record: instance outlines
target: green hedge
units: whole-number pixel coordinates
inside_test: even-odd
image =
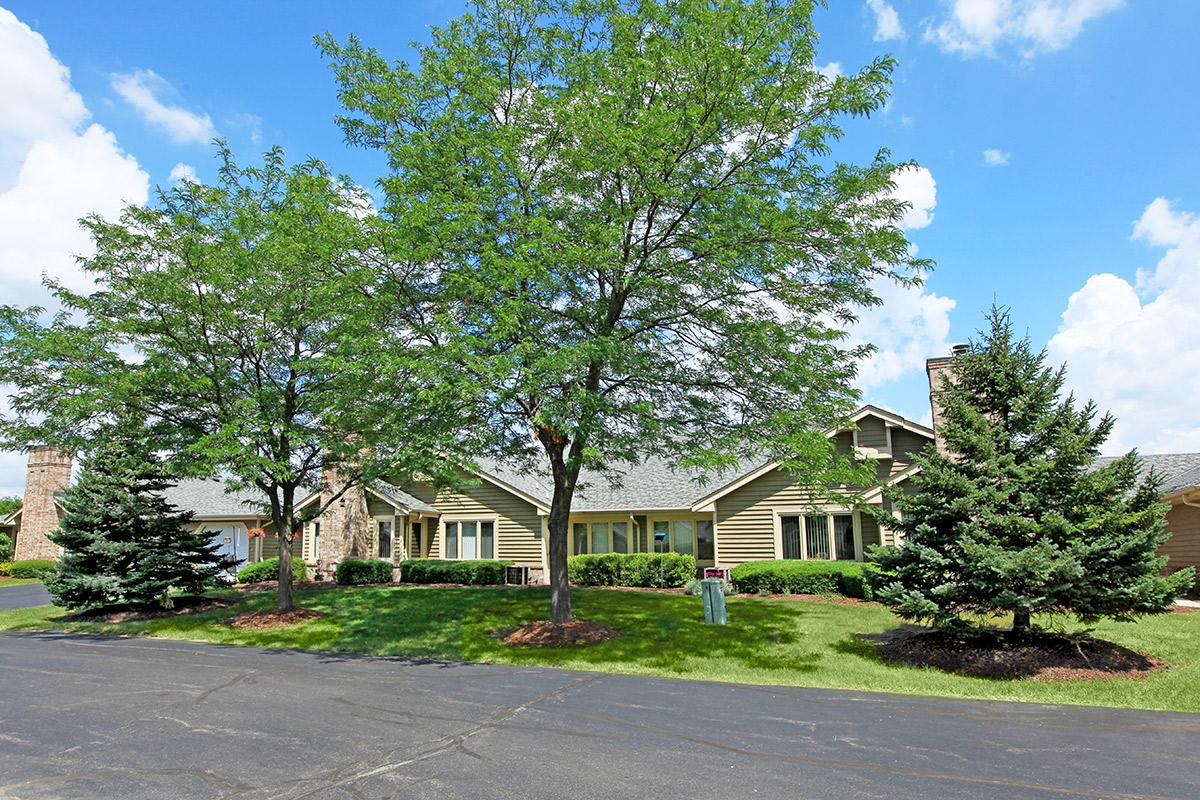
[[[57,570],[55,561],[47,559],[31,559],[11,562],[8,569],[8,575],[13,578],[26,579],[45,579],[55,575]]]
[[[435,583],[452,583],[472,585],[496,585],[505,583],[505,568],[514,562],[508,561],[480,560],[464,560],[410,559],[400,563],[401,581],[426,584]]]
[[[12,563],[5,561],[0,563],[0,576],[8,576]]]
[[[392,581],[393,568],[391,562],[380,560],[348,559],[337,564],[335,571],[335,583],[346,585],[388,583]]]
[[[865,565],[858,562],[787,560],[745,562],[732,570],[732,579],[739,592],[765,594],[838,594],[861,599],[870,599],[871,592],[863,573]]]
[[[696,577],[697,564],[694,556],[674,553],[611,554],[572,555],[568,560],[568,575],[571,583],[581,586],[618,586],[660,588],[681,588]]]
[[[266,581],[277,580],[279,571],[279,557],[272,557],[259,562],[249,564],[241,568],[237,573],[237,582],[242,583],[257,583]],[[293,558],[292,564],[293,580],[298,582],[306,579],[307,572],[305,562],[298,558]]]

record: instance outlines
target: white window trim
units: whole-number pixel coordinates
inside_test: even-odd
[[[629,548],[625,554],[632,554],[642,552],[638,548],[640,531],[635,519],[631,516],[599,516],[593,517],[582,516],[571,518],[568,527],[568,550],[571,555],[579,555],[575,551],[575,525],[586,525],[586,534],[588,554],[595,554],[592,537],[594,524],[609,524],[609,542],[610,548],[606,554],[615,552],[611,549],[612,543],[612,524],[617,523],[623,523],[627,525],[626,535]]]
[[[372,542],[371,559],[390,562],[394,562],[396,557],[397,545],[397,516],[393,514],[390,516],[372,516],[371,519]],[[384,557],[379,554],[380,537],[379,526],[380,522],[387,522],[391,524],[392,533],[391,552],[391,557]]]
[[[834,561],[839,559],[809,559],[807,548],[807,538],[804,517],[813,514],[824,514],[828,520],[830,554],[836,554],[836,543],[833,516],[848,515],[852,517],[852,525],[855,561],[863,562],[863,547],[860,515],[858,510],[834,505],[815,505],[810,506],[779,508],[773,509],[774,543],[774,554],[776,559],[783,559],[782,525],[781,520],[783,516],[796,516],[800,518],[800,538],[801,560]]]
[[[698,522],[712,522],[714,556],[712,560],[714,565],[719,563],[718,539],[716,517],[715,513],[707,514],[699,514],[653,514],[647,515],[647,552],[654,553],[654,523],[659,522],[665,522],[669,523],[668,540],[670,548],[667,552],[675,552],[674,522],[682,520],[692,522],[692,550],[690,554],[700,560],[697,555],[698,547]]]
[[[458,549],[459,555],[453,559],[449,559],[446,555],[446,527],[448,523],[476,522],[480,523],[491,522],[493,526],[493,555],[491,560],[499,559],[500,539],[499,515],[475,514],[464,513],[464,514],[443,515],[438,521],[438,557],[443,560],[455,560],[459,561],[474,560],[490,560],[488,559],[465,559],[461,557],[461,545]]]

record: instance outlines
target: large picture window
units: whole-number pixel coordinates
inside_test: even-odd
[[[634,551],[631,547],[630,524],[628,520],[612,520],[608,521],[577,522],[572,525],[573,555],[613,553],[629,553]]]
[[[834,560],[853,560],[857,558],[853,513],[811,513],[802,515],[781,515],[779,519],[782,549],[782,558],[787,559]]]
[[[445,540],[443,549],[445,558],[455,560],[475,560],[479,559],[490,560],[495,558],[495,523],[491,520],[457,520],[445,522]]]

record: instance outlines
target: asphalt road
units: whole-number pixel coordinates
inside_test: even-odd
[[[1196,798],[1200,793],[1200,716],[900,697],[891,695],[726,685],[558,671],[280,652],[175,642],[40,634],[0,634],[0,798],[573,798],[803,798],[807,800],[875,798]]]
[[[10,586],[0,586],[0,610],[23,608],[50,604],[51,599],[49,594],[41,583]]]

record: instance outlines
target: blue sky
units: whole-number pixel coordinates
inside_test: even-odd
[[[923,168],[906,176],[899,191],[915,203],[909,237],[938,267],[919,292],[888,292],[886,308],[868,312],[856,335],[887,346],[861,378],[867,399],[923,421],[929,413],[922,359],[972,335],[993,299],[1012,307],[1015,322],[1070,366],[1071,386],[1120,416],[1111,452],[1137,446],[1148,452],[1200,451],[1200,325],[1194,320],[1200,285],[1200,160],[1196,150],[1200,113],[1192,59],[1200,9],[1194,0],[954,0],[834,0],[818,14],[821,66],[849,73],[882,52],[899,59],[893,97],[885,113],[850,124],[836,155],[861,162],[882,145]],[[89,209],[109,214],[189,171],[202,181],[214,175],[210,136],[226,136],[242,158],[277,142],[295,159],[313,155],[369,185],[383,168],[378,154],[346,149],[332,117],[339,111],[332,81],[311,40],[315,33],[358,34],[393,57],[412,55],[407,45],[463,11],[463,4],[446,2],[128,2],[117,4],[0,0],[0,195],[0,303],[40,302],[39,276],[45,272],[72,278],[71,254],[86,249],[72,221]],[[20,491],[24,457],[0,454],[0,494]]]

